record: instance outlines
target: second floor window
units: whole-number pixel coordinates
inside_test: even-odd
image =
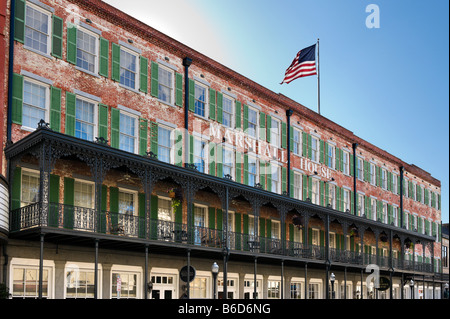
[[[138,57],[130,52],[121,48],[120,53],[120,83],[125,86],[132,89],[138,89],[137,82],[137,67]]]
[[[205,149],[207,145],[206,141],[203,141],[199,139],[194,139],[194,164],[196,165],[196,169],[201,172],[205,173],[206,163],[206,154]]]
[[[47,120],[46,112],[46,108],[48,99],[48,87],[40,85],[34,82],[30,81],[24,80],[23,94],[23,103],[22,124],[23,126],[35,129],[40,121],[42,119]]]
[[[225,148],[223,150],[223,176],[224,176],[228,175],[233,176],[233,162],[234,154],[233,150]]]
[[[137,143],[136,142],[136,118],[122,113],[120,113],[120,133],[119,144],[120,142],[119,149],[127,151],[133,153],[135,152]]]
[[[248,181],[250,186],[255,186],[257,179],[257,167],[258,167],[256,158],[250,157],[248,159],[248,175],[249,173]]]
[[[93,141],[94,139],[94,131],[95,125],[94,121],[95,115],[95,104],[78,98],[77,97],[76,102],[75,138],[76,137],[86,140]]]
[[[24,46],[31,48],[44,54],[49,54],[50,50],[49,40],[50,24],[50,14],[43,11],[34,6],[27,3],[26,7],[25,28],[25,33]]]
[[[94,209],[94,184],[85,182],[79,181],[76,180],[74,184],[74,206],[90,208]]]
[[[332,184],[329,184],[328,199],[328,203],[331,207],[331,208],[335,209],[336,207],[336,186]]]
[[[97,54],[98,51],[97,46],[98,39],[91,34],[80,29],[77,29],[77,58],[76,65],[79,67],[92,73],[96,73],[97,72],[96,68]]]
[[[171,163],[171,145],[172,147],[171,138],[171,130],[167,128],[160,125],[158,127],[158,158],[159,160],[167,163]]]
[[[38,202],[39,198],[39,190],[40,182],[39,184],[40,179],[39,172],[31,171],[26,170],[22,169],[21,195],[21,207],[22,207]]]
[[[119,213],[124,214],[130,215],[134,215],[136,206],[135,194],[129,192],[119,191]]]
[[[319,189],[319,180],[313,179],[312,180],[312,187],[311,202],[315,204],[319,205],[320,198]]]
[[[302,198],[302,175],[297,173],[294,173],[294,195],[293,193],[294,198],[301,200]]]

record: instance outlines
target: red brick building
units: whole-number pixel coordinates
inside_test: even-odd
[[[271,91],[101,1],[15,0],[12,16],[10,0],[4,9],[2,48],[8,58],[10,20],[14,28],[13,59],[2,60],[1,82],[7,94],[0,95],[5,124],[0,130],[3,134],[2,172],[9,186],[9,216],[0,226],[7,238],[3,247],[2,277],[13,297],[80,298],[178,298],[183,295],[198,298],[213,297],[211,266],[215,260],[220,266],[218,289],[220,297],[236,298],[297,298],[328,298],[333,291],[336,298],[409,298],[410,289],[405,280],[417,280],[415,298],[440,298],[444,281],[440,259],[441,238],[440,182],[424,170],[399,159],[324,117],[285,96]],[[365,268],[372,263],[378,266],[382,275],[390,279],[389,290],[377,291],[366,279]],[[195,279],[187,284],[179,271],[185,264],[196,268]]]

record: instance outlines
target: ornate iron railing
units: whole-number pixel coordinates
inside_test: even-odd
[[[242,233],[213,229],[206,227],[193,225],[189,227],[185,224],[170,221],[150,219],[147,221],[145,217],[103,211],[97,214],[95,209],[56,203],[50,203],[48,209],[41,207],[40,203],[33,203],[10,212],[10,229],[11,233],[38,227],[52,227],[80,231],[99,233],[116,236],[145,239],[150,240],[222,249],[227,248],[233,251],[239,251],[263,254],[269,254],[292,257],[301,259],[326,260],[326,247],[273,238],[269,238]],[[358,265],[376,264],[385,269],[390,266],[390,258],[352,251],[333,248],[329,248],[328,257],[330,261]],[[432,264],[392,258],[392,268],[422,272],[433,272]]]

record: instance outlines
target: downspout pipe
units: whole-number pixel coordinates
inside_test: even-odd
[[[189,109],[189,78],[188,71],[189,67],[192,63],[192,59],[186,56],[183,60],[183,65],[185,68],[185,117],[184,121],[185,133],[184,139],[185,153],[185,167],[188,167],[189,161],[189,123],[188,119]]]
[[[353,213],[356,217],[357,205],[357,195],[356,182],[357,178],[356,169],[357,171],[356,162],[356,149],[358,145],[358,143],[354,143],[352,144],[353,152],[353,164],[354,190],[354,211]]]
[[[15,0],[11,0],[10,17],[10,26],[9,39],[8,76],[8,99],[7,122],[7,145],[12,142],[12,137],[11,139],[12,131],[12,110],[13,80],[13,76],[14,54],[14,49],[15,19]]]
[[[291,197],[290,191],[290,187],[291,183],[290,179],[291,155],[291,145],[290,126],[290,118],[294,111],[290,109],[286,111],[287,121],[287,191],[287,195]]]

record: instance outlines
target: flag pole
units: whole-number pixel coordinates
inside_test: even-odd
[[[317,73],[317,77],[318,85],[317,83],[318,91],[318,113],[320,116],[320,67],[319,50],[319,37],[317,40]]]

